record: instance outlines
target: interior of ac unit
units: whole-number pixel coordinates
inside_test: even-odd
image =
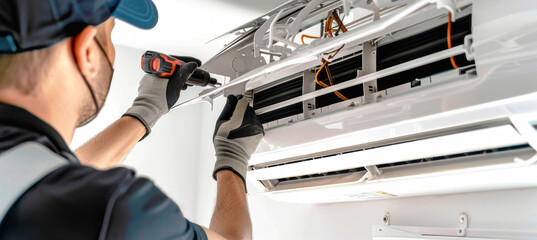
[[[370,0],[352,3],[345,1],[312,1],[283,6],[248,24],[237,28],[240,36],[204,65],[207,70],[229,77],[230,82],[221,87],[201,94],[197,99],[209,100],[221,94],[242,94],[249,98],[266,131],[265,142],[251,158],[248,175],[259,191],[272,194],[318,188],[346,185],[366,185],[374,181],[487,167],[512,163],[514,158],[529,159],[536,153],[518,132],[508,113],[483,108],[470,114],[449,115],[442,112],[483,103],[487,101],[474,101],[474,96],[490,96],[479,85],[485,76],[478,72],[483,63],[476,57],[473,40],[474,14],[471,1],[450,2],[450,7],[439,2],[413,1],[375,8]],[[510,137],[499,140],[490,138],[463,145],[451,144],[481,136],[493,136],[505,133]],[[451,108],[444,104],[457,102],[449,97],[459,94],[467,104],[456,104]],[[329,18],[350,17],[331,26]],[[372,123],[378,114],[383,116],[382,122]],[[426,125],[432,119],[438,119],[440,123]],[[349,16],[361,11],[362,15],[354,18]],[[343,24],[348,28],[348,32],[341,32]],[[332,129],[332,124],[341,124],[339,128]],[[393,152],[397,152],[397,158],[389,155]],[[439,141],[441,146],[430,146]],[[490,113],[482,116],[478,112]]]
[[[283,106],[266,112],[267,106],[271,109],[285,101],[301,96],[311,88],[314,92],[323,88],[315,83],[314,74],[321,66],[321,60],[318,65],[274,81],[268,86],[262,86],[253,90],[253,105],[266,129],[284,125],[340,109],[344,109],[351,104],[358,105],[375,102],[364,98],[364,84],[358,84],[338,91],[352,101],[344,101],[333,93],[324,94],[311,99]],[[437,17],[389,34],[382,38],[375,39],[373,44],[375,45],[374,59],[377,71],[379,71],[442,51],[448,48],[446,40],[447,13]],[[422,85],[420,80],[443,74],[452,71],[455,76],[463,77],[470,72],[474,75],[473,61],[469,61],[463,53],[454,57],[455,61],[460,68],[455,70],[448,57],[443,59],[422,65],[418,65],[407,70],[376,79],[374,92],[387,92],[406,85],[405,91]],[[335,59],[328,64],[335,85],[358,78],[363,67],[362,60],[366,59],[362,55],[363,49],[356,52],[350,52]],[[453,46],[464,45],[466,37],[471,35],[471,5],[459,11],[457,20],[452,23],[451,41]],[[318,81],[329,84],[328,77],[325,71],[321,71],[318,76]]]

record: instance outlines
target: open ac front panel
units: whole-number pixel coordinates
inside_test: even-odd
[[[413,35],[385,44],[380,43],[376,50],[377,70],[381,70],[440,51],[447,49],[446,38],[446,20],[436,21],[442,25],[436,26],[430,23],[431,29],[421,30]],[[316,90],[322,88],[312,79],[304,81],[305,77],[313,77],[306,73],[297,73],[295,78],[286,79],[276,86],[266,89],[254,90],[253,107],[257,110],[301,95],[304,91],[304,83],[312,84]],[[420,86],[421,82],[416,80],[447,71],[454,70],[448,58],[386,77],[377,79],[378,86],[377,91],[382,91],[406,84],[412,87]],[[350,54],[330,63],[329,67],[335,84],[358,78],[358,71],[362,70],[362,56],[359,52]],[[287,117],[303,114],[303,103],[298,103],[259,115],[261,123],[267,123],[283,119]],[[471,34],[471,13],[454,22],[452,28],[452,44],[455,46],[464,44],[464,37]],[[315,101],[307,107],[317,110],[343,101],[334,94],[330,93],[315,98]],[[350,99],[364,97],[363,83],[338,91]],[[455,61],[462,67],[470,66],[466,68],[461,68],[465,71],[475,71],[474,62],[468,60],[462,54],[455,57]],[[317,80],[328,84],[328,77],[325,71],[321,71]],[[266,124],[265,128],[271,128],[273,124]],[[415,81],[414,85],[408,84]],[[321,66],[316,66],[316,70]]]
[[[248,175],[249,194],[262,194],[281,201],[308,203],[372,200],[398,197],[532,187],[537,186],[537,156],[537,85],[535,81],[537,57],[537,30],[529,26],[537,23],[534,18],[527,18],[524,11],[537,10],[537,5],[514,8],[507,2],[496,2],[492,8],[487,1],[455,1],[454,18],[451,28],[451,43],[453,47],[448,49],[446,42],[448,10],[436,7],[439,1],[398,1],[405,4],[379,7],[380,19],[368,21],[357,19],[358,24],[349,23],[349,31],[337,37],[290,52],[281,51],[280,59],[273,60],[275,46],[267,49],[271,59],[258,66],[251,66],[248,73],[237,73],[236,83],[269,68],[280,69],[246,81],[241,90],[252,95],[252,104],[265,128],[266,135],[250,161]],[[335,89],[349,99],[344,101],[332,91],[328,91],[315,82],[315,75],[323,63],[318,59],[288,67],[277,68],[280,63],[295,59],[298,55],[314,51],[328,42],[349,39],[336,57],[328,63]],[[247,35],[205,65],[208,70],[225,73],[220,60],[232,51],[244,51],[252,46]],[[278,11],[263,19],[280,24],[289,24],[289,18],[298,17],[307,6],[289,5],[289,15],[278,20]],[[324,5],[316,8],[309,16],[318,16],[337,8],[336,1],[325,1]],[[351,38],[377,26],[387,26],[386,21],[392,24],[361,38]],[[389,21],[412,7],[416,10],[397,21]],[[329,84],[326,71],[320,71],[316,80]],[[357,1],[352,9],[372,8]],[[454,57],[458,68],[453,67],[450,57]]]

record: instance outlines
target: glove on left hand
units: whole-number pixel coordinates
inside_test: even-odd
[[[196,62],[190,62],[183,65],[179,70],[174,73],[170,79],[162,78],[149,74],[145,75],[140,82],[139,89],[139,95],[134,101],[132,105],[123,116],[131,116],[137,118],[146,128],[146,133],[142,139],[146,137],[151,131],[151,129],[156,123],[160,117],[169,112],[171,108],[177,101],[186,81],[188,80],[197,67]]]
[[[248,100],[241,96],[237,97],[233,95],[229,95],[227,99],[227,103],[218,119],[213,137],[213,141],[216,155],[216,160],[213,172],[213,177],[216,181],[216,173],[221,170],[227,169],[235,173],[245,182],[246,177],[248,162],[252,154],[255,150],[260,142],[264,134],[264,130],[262,125],[255,113],[252,107],[248,106]]]

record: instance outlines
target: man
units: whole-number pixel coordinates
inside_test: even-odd
[[[263,135],[263,128],[246,99],[229,95],[228,102],[217,122],[213,140],[217,157],[213,176],[217,182],[217,200],[210,227],[204,228],[185,219],[177,206],[149,180],[135,177],[133,171],[123,168],[111,168],[119,164],[136,143],[148,134],[158,119],[176,103],[181,88],[197,66],[195,63],[186,63],[170,81],[147,75],[140,81],[139,94],[132,105],[121,118],[74,153],[68,147],[76,128],[92,120],[103,106],[112,78],[115,51],[110,38],[115,18],[145,29],[153,28],[157,21],[157,12],[152,0],[2,0],[0,7],[0,239],[251,239],[251,225],[245,195],[245,179],[247,162]]]

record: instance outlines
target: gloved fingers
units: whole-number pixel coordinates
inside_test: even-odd
[[[249,103],[248,99],[244,98],[243,99],[241,95],[233,112],[231,119],[233,121],[239,122],[239,125],[240,127],[240,123],[244,117],[247,107],[249,107]]]
[[[255,112],[251,106],[247,106],[246,110],[245,110],[242,118],[239,122],[241,124],[237,127],[232,127],[232,129],[229,133],[227,137],[229,139],[235,139],[239,138],[255,136],[256,135],[260,135],[264,136],[264,129],[262,125]]]
[[[218,121],[226,121],[230,120],[232,116],[238,101],[238,97],[234,95],[230,95],[227,97],[227,101],[225,106],[221,114],[218,119]]]
[[[138,93],[146,93],[149,91],[153,91],[157,89],[165,89],[168,84],[169,80],[165,78],[158,77],[152,74],[146,73],[142,78],[138,87]]]
[[[173,74],[166,88],[166,99],[168,110],[176,103],[179,98],[181,89],[183,90],[185,83],[190,77],[197,67],[197,63],[191,62],[193,63],[187,63],[183,65],[180,69]]]
[[[183,56],[171,55],[171,56],[180,60],[188,63],[189,62],[194,62],[198,64],[198,66],[201,66],[202,64],[201,60],[198,59],[190,56]]]
[[[244,120],[245,113],[248,106],[248,100],[244,98],[240,99],[239,99],[236,105],[232,115],[230,119],[222,124],[219,129],[217,134],[220,136],[227,137],[231,131],[239,128],[245,124],[248,124]]]
[[[181,81],[186,82],[191,76],[197,68],[199,66],[194,62],[191,62],[183,64],[177,73],[178,73],[178,79]]]
[[[233,95],[228,95],[226,104],[223,110],[217,120],[215,130],[213,134],[213,140],[216,135],[222,124],[230,120],[236,107],[238,100],[237,96]]]
[[[152,74],[146,73],[143,77],[141,81],[142,82],[155,81],[153,80],[159,79],[161,78],[157,76]]]
[[[141,80],[140,79],[138,91],[140,92],[142,89],[143,88],[148,85],[152,85],[155,83],[161,83],[166,84],[168,80],[169,79],[161,78],[152,74],[147,74],[149,73],[145,74]],[[161,82],[158,81],[163,81]]]

